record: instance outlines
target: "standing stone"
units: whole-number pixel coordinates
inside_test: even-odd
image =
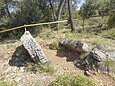
[[[32,59],[35,63],[40,63],[38,62],[44,63],[48,61],[47,58],[44,53],[41,47],[37,42],[32,36],[29,31],[25,31],[25,32],[21,38],[21,42],[22,42],[24,47],[28,52]]]

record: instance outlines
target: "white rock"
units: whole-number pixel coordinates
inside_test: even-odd
[[[35,76],[34,72],[33,74],[32,72],[31,76]]]
[[[19,77],[16,77],[14,80],[17,82],[18,82],[23,78]]]
[[[26,67],[20,67],[20,71],[19,69],[20,72],[24,72],[24,68]]]
[[[13,67],[13,71],[16,71],[18,68],[17,67]]]

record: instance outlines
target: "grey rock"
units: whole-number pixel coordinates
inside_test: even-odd
[[[88,47],[90,46],[86,43],[82,43],[84,42],[74,40],[66,39],[62,38],[64,39],[60,39],[59,42],[60,47],[63,46],[75,52],[83,53],[86,52],[90,51],[92,48],[93,47]]]
[[[85,70],[84,75],[89,76],[91,76],[91,73],[89,71],[86,71]]]
[[[102,51],[97,48],[93,48],[93,50],[89,53],[92,54],[93,58],[98,60],[101,61],[102,59],[106,59],[107,57],[107,55]]]
[[[31,57],[34,62],[38,63],[39,62],[44,63],[48,61],[46,56],[45,55],[41,47],[37,42],[32,36],[29,31],[25,31],[25,32],[21,38],[21,42],[22,42],[25,49],[27,50]]]
[[[115,51],[109,52],[102,49],[104,48],[100,49],[95,46],[97,45],[93,45],[90,43],[83,42],[69,39],[63,39],[65,38],[59,40],[59,42],[60,46],[64,46],[66,48],[70,49],[71,51],[78,52],[82,54],[82,53],[87,52],[88,53],[89,51],[89,54],[87,56],[88,60],[90,57],[98,61],[101,61],[110,58],[108,59],[113,59],[111,60],[115,59]]]
[[[110,51],[105,53],[107,54],[105,55],[109,55],[108,56],[110,59],[115,61],[115,51]]]
[[[106,51],[104,48],[107,47],[109,46],[103,45],[105,47],[103,48],[99,48],[95,45],[91,45],[93,44],[87,42],[87,43],[82,41],[78,41],[69,39],[63,39],[65,38],[59,40],[60,49],[61,47],[63,48],[64,46],[64,49],[68,49],[74,52],[75,54],[76,52],[80,55],[82,55],[84,53],[88,54],[83,58],[81,62],[81,66],[83,66],[83,67],[86,72],[85,71],[86,75],[88,75],[87,71],[91,69],[92,70],[97,71],[101,68],[105,68],[104,61],[109,60],[107,59],[114,60],[115,60],[115,52],[113,49],[111,52],[109,48],[109,52],[106,48]]]

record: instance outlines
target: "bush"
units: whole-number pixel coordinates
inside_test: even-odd
[[[103,60],[103,66],[102,64],[101,69],[109,73],[113,72],[114,74],[115,70],[115,61],[108,58],[109,59]]]
[[[2,80],[0,80],[0,86],[17,86],[17,84],[14,84],[10,82]]]
[[[43,38],[41,39],[46,40],[50,38],[52,34],[52,30],[47,27],[43,27],[43,28],[40,34],[39,33],[40,38]]]
[[[49,86],[94,86],[92,82],[93,81],[91,81],[84,77],[80,75],[78,75],[74,73],[66,73],[63,75],[58,76],[56,80],[52,82],[51,82]]]
[[[59,42],[55,41],[49,45],[49,48],[53,50],[59,49],[58,48],[58,43]]]
[[[105,37],[110,37],[115,38],[115,29],[109,29],[111,30],[105,31],[101,34]]]
[[[108,21],[108,25],[110,28],[115,27],[115,16],[110,16],[109,20]]]
[[[31,63],[26,64],[26,70],[29,71],[34,72],[32,73],[43,72],[53,74],[57,71],[56,67],[55,69],[54,66],[52,66],[51,62],[48,62],[44,64],[37,64],[33,63],[29,62]]]

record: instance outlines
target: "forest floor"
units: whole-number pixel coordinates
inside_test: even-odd
[[[1,43],[0,46],[0,80],[4,79],[3,80],[11,82],[16,83],[20,86],[36,86],[37,83],[37,86],[46,86],[55,79],[55,75],[52,75],[45,72],[39,73],[35,73],[28,71],[24,70],[27,68],[25,66],[17,67],[19,66],[12,65],[10,64],[10,60],[12,60],[12,56],[14,53],[17,47],[21,45],[21,43],[18,39],[17,41],[7,42]],[[56,31],[53,34],[48,32],[47,38],[46,36],[44,40],[44,34],[42,34],[38,37],[36,37],[36,39],[43,49],[43,50],[46,55],[48,59],[58,71],[60,75],[61,74],[68,72],[74,72],[79,74],[84,75],[84,70],[82,70],[74,65],[74,59],[72,55],[67,51],[63,51],[53,50],[49,49],[49,44],[56,39],[58,39],[60,37],[64,37],[64,35],[63,34],[55,35],[55,37],[54,38],[54,34],[57,34]],[[96,86],[114,86],[115,84],[115,80],[110,76],[109,75],[102,72],[98,72],[100,73],[93,74],[92,73],[90,77],[86,77],[92,80],[95,85]],[[111,40],[111,42],[115,43],[115,41]],[[49,33],[51,37],[49,39]],[[65,33],[65,31],[62,32]],[[113,47],[113,44],[112,45]]]

